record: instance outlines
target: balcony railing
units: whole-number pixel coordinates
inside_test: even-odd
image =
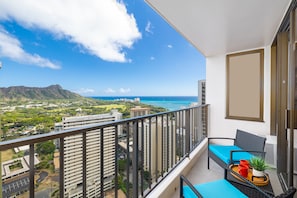
[[[119,192],[127,197],[145,197],[167,175],[185,158],[193,151],[207,135],[208,117],[208,105],[195,107],[121,120],[107,123],[96,124],[64,131],[54,132],[1,142],[0,147],[1,153],[23,146],[29,146],[28,155],[8,162],[3,162],[1,171],[2,179],[2,198],[25,193],[32,198],[38,193],[49,193],[54,197],[120,197]],[[52,163],[55,159],[48,162],[56,166],[49,165],[53,175],[51,178],[56,181],[48,180],[46,187],[42,184],[45,176],[40,173],[48,172],[40,168],[45,156],[37,156],[36,151],[40,144],[49,141],[54,142],[56,147],[55,155],[58,159],[58,163]],[[10,172],[11,167],[16,168],[15,171]],[[19,180],[22,184],[16,184]]]

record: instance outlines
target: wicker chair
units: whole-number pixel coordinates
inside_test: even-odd
[[[201,184],[193,185],[191,183],[187,178],[182,175],[180,177],[180,198],[191,198],[196,197],[200,198],[204,197],[209,198],[226,197],[231,198],[242,198],[253,197],[262,198],[260,197],[269,198],[293,198],[296,191],[296,187],[291,187],[285,192],[275,197],[272,192],[267,192],[262,190],[251,182],[241,176],[241,175],[229,169],[226,171],[230,171],[238,177],[239,177],[243,180],[252,188],[249,190],[254,192],[255,196],[251,195],[250,191],[248,195],[243,193],[240,189],[236,188],[233,184],[226,179],[217,180],[210,182]],[[186,183],[186,186],[183,184]]]
[[[211,158],[225,170],[224,175],[226,179],[227,174],[227,170],[231,164],[237,164],[242,159],[250,160],[254,155],[260,156],[264,158],[265,156],[264,148],[265,146],[266,138],[255,135],[241,130],[237,129],[236,136],[235,138],[217,137],[208,137],[208,156],[207,165],[209,170],[209,159]],[[213,144],[212,141],[216,139],[233,141],[233,145],[223,145]]]

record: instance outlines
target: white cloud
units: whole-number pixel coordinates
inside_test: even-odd
[[[132,90],[129,88],[120,88],[119,92],[122,93],[128,93]]]
[[[94,89],[86,88],[82,88],[76,91],[75,92],[79,94],[88,94],[93,93],[96,91]]]
[[[116,91],[111,88],[107,88],[107,89],[103,91],[106,93],[115,93]]]
[[[172,48],[174,47],[170,44],[166,47],[171,48]]]
[[[61,67],[60,66],[56,64],[45,58],[40,57],[38,54],[30,54],[24,51],[24,50],[21,43],[18,39],[11,35],[7,32],[0,26],[0,57],[6,57],[15,61],[22,63],[36,65],[42,67],[46,67],[54,69],[58,69]]]
[[[122,93],[127,93],[131,92],[131,89],[129,88],[120,88],[117,92],[117,90],[110,88],[106,88],[108,89],[104,90],[104,92],[109,94],[112,93],[119,93],[124,94]]]
[[[150,21],[148,21],[145,28],[145,31],[149,33],[153,34],[152,30],[152,26]]]
[[[0,20],[15,20],[24,27],[32,29],[39,28],[50,32],[58,39],[66,39],[73,43],[75,43],[85,51],[107,61],[124,62],[128,61],[124,49],[131,48],[135,41],[141,38],[141,34],[139,31],[133,14],[128,14],[125,6],[122,1],[112,0],[63,0],[49,0],[45,1],[35,0],[30,0],[22,1],[21,6],[19,0],[0,0]]]

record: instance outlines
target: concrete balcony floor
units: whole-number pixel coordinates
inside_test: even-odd
[[[214,161],[210,160],[210,168],[208,171],[207,166],[207,150],[205,150],[193,167],[186,176],[189,180],[191,183],[196,184],[203,183],[223,178],[223,169],[214,162]],[[282,189],[275,169],[271,169],[266,171],[269,174],[272,187],[275,195],[282,193]],[[179,187],[170,197],[170,195],[167,197],[178,198],[179,198]],[[297,196],[295,193],[295,197],[297,198]]]

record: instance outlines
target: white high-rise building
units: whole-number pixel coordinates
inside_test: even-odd
[[[65,138],[64,147],[64,193],[65,197],[82,197],[83,175],[82,154],[82,135],[76,135]],[[87,159],[86,169],[87,187],[87,197],[100,197],[100,163],[101,159],[100,152],[100,130],[94,130],[87,133],[86,141]],[[113,187],[113,183],[115,166],[115,127],[104,128],[104,169],[104,189],[107,190]],[[65,117],[62,121],[63,129],[68,129],[106,122],[116,121],[122,118],[122,114],[114,110],[107,114],[102,114],[85,116]],[[118,134],[122,127],[118,127]]]
[[[139,137],[139,151],[143,150],[143,163],[145,171],[151,171],[151,175],[152,179],[156,179],[156,173],[159,175],[167,170],[169,166],[171,166],[176,163],[176,151],[175,132],[176,128],[175,125],[175,121],[167,120],[165,117],[163,120],[163,125],[160,117],[156,122],[156,118],[152,118],[150,123],[148,119],[138,125],[139,129],[138,131]],[[130,117],[144,116],[150,114],[150,109],[145,107],[136,106],[130,110]],[[142,149],[141,143],[142,139],[141,141],[143,135],[143,141],[144,144]]]
[[[202,105],[206,104],[206,80],[199,80],[198,83],[198,105]]]
[[[151,176],[154,180],[156,177],[156,172],[159,176],[163,172],[167,171],[169,167],[176,163],[176,145],[175,130],[176,132],[175,122],[168,121],[168,124],[166,120],[163,121],[163,126],[161,120],[156,121],[155,119],[152,119],[151,124],[147,121],[143,123],[143,130],[139,130],[140,136],[139,134],[140,140],[143,132],[144,137],[143,154],[144,166],[144,170],[151,171]]]
[[[131,118],[134,117],[142,116],[150,114],[150,108],[138,106],[134,106],[136,107],[130,109],[130,116]]]

